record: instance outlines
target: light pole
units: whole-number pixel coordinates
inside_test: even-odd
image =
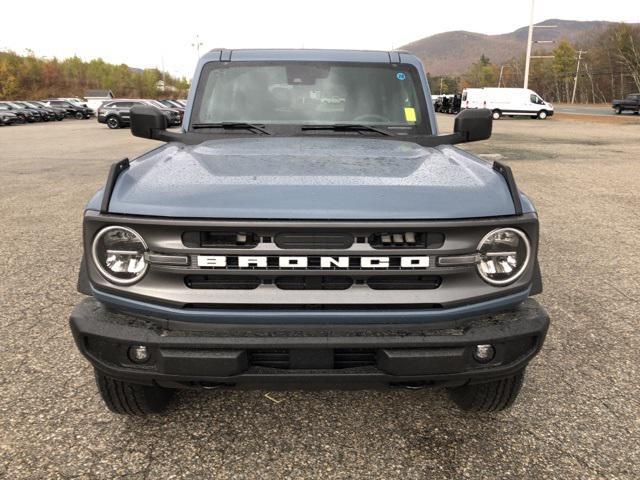
[[[527,45],[525,66],[524,81],[524,88],[527,89],[528,87],[529,70],[530,66],[531,53],[532,45],[533,27],[534,5],[535,0],[531,0],[530,17],[528,32],[528,36]]]
[[[200,41],[199,36],[199,34],[196,34],[194,43],[193,43],[190,45],[196,49],[197,58],[199,59],[200,57],[200,47],[204,44]]]
[[[587,51],[579,50],[578,53],[577,65],[576,74],[574,78],[574,83],[571,104],[574,104],[577,88],[577,84],[581,59],[583,53],[587,53]]]

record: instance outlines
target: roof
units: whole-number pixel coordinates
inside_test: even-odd
[[[85,93],[85,98],[102,98],[106,97],[113,98],[114,94],[111,90],[99,90],[95,89],[97,90],[87,90]]]
[[[404,52],[394,51],[352,50],[320,49],[215,49],[207,53],[203,58],[208,61],[298,61],[330,61],[384,63],[401,62],[400,55],[407,57],[414,57]]]

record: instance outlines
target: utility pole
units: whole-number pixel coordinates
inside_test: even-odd
[[[440,95],[442,95],[443,85],[443,77],[441,77],[440,82]]]
[[[498,84],[498,88],[502,87],[501,86],[501,83],[503,76],[504,65],[501,65],[500,71]]]
[[[577,88],[577,83],[578,79],[581,60],[582,55],[583,53],[587,53],[587,51],[579,50],[578,52],[578,56],[576,74],[574,78],[574,83],[571,104],[574,104]]]
[[[199,34],[196,34],[194,43],[193,43],[190,45],[196,49],[197,58],[199,59],[200,57],[200,47],[204,44],[200,41]]]
[[[527,89],[528,87],[528,83],[530,64],[532,44],[533,30],[534,4],[534,0],[531,0],[530,16],[530,20],[529,24],[527,45],[526,56],[525,68],[524,79],[524,88]]]
[[[531,53],[533,43],[538,43],[543,44],[554,43],[553,41],[547,40],[537,41],[533,42],[533,28],[556,28],[556,25],[533,25],[534,11],[534,6],[535,0],[531,0],[530,18],[527,43],[525,67],[524,80],[524,84],[523,86],[526,90],[528,87],[529,73],[530,67],[530,60],[533,58],[553,58],[553,56],[532,56]]]

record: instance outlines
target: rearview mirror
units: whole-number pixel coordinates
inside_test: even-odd
[[[139,137],[151,139],[157,139],[159,133],[167,129],[168,123],[165,115],[155,107],[144,105],[134,105],[130,111],[130,126],[132,134]]]
[[[469,142],[482,140],[490,138],[492,131],[492,114],[491,110],[485,109],[465,109],[455,117],[454,126],[454,133],[461,136],[463,142]]]

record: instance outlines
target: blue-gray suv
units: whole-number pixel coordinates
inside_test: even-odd
[[[139,415],[164,411],[176,390],[245,387],[294,388],[353,388],[446,386],[457,405],[466,410],[495,411],[509,407],[520,391],[526,367],[542,346],[550,322],[547,313],[532,297],[543,290],[538,259],[538,217],[530,199],[518,190],[509,166],[485,161],[452,145],[490,138],[492,127],[491,111],[466,109],[456,117],[453,134],[439,134],[424,69],[416,57],[403,51],[272,50],[214,50],[199,60],[180,132],[168,130],[167,116],[151,105],[132,106],[129,118],[133,135],[166,143],[131,161],[125,158],[111,166],[105,186],[89,201],[84,214],[84,252],[77,289],[88,296],[71,313],[70,325],[78,347],[94,368],[98,389],[108,408],[118,413]]]

